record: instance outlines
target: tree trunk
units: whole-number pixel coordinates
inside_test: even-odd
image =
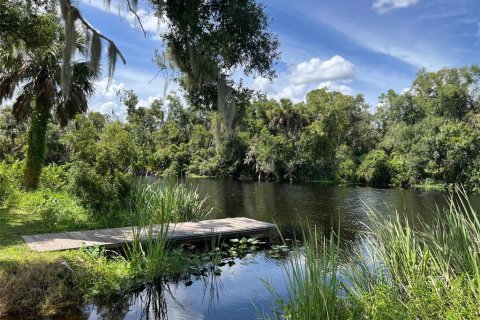
[[[24,174],[24,185],[27,190],[33,190],[38,187],[41,171],[43,167],[46,154],[46,134],[49,118],[50,120],[50,113],[51,101],[43,97],[38,97],[34,103],[31,116],[30,124],[28,132],[26,164]]]

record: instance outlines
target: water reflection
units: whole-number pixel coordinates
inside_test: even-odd
[[[179,281],[160,281],[147,285],[142,291],[112,300],[105,304],[90,307],[84,310],[84,314],[88,315],[88,319],[142,319],[147,320],[208,319],[256,319],[259,311],[264,309],[267,314],[272,304],[269,291],[261,280],[265,280],[273,284],[280,292],[285,293],[281,266],[285,263],[285,260],[271,259],[263,252],[248,255],[242,259],[235,259],[235,264],[231,266],[226,265],[221,267],[222,272],[219,276],[212,273],[202,276],[190,276]]]
[[[199,193],[209,197],[208,203],[216,208],[215,218],[245,216],[266,221],[274,221],[281,227],[288,227],[292,225],[300,225],[306,221],[322,226],[326,229],[338,227],[338,222],[345,231],[345,235],[355,232],[362,227],[366,220],[366,211],[371,208],[385,215],[392,215],[396,210],[413,220],[418,214],[428,221],[432,218],[437,205],[445,206],[447,193],[413,190],[383,189],[359,187],[346,187],[324,186],[316,184],[293,185],[277,183],[244,182],[229,180],[191,179],[187,183],[198,188]],[[471,201],[474,208],[480,208],[480,196],[471,194]]]

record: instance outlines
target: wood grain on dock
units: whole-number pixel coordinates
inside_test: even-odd
[[[21,237],[31,249],[38,251],[53,251],[75,249],[83,247],[99,246],[109,248],[121,246],[132,242],[134,238],[134,230],[141,230],[144,235],[147,230],[136,227],[125,227],[121,228],[116,228],[82,231],[42,234],[26,236]],[[233,218],[207,220],[199,222],[190,222],[176,223],[162,226],[156,224],[152,229],[154,234],[163,228],[168,227],[168,240],[179,241],[196,240],[206,238],[226,236],[238,236],[256,234],[272,230],[276,228],[275,224],[260,221],[243,217]]]

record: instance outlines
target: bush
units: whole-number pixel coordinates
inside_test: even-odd
[[[354,181],[356,180],[356,176],[357,166],[353,159],[347,158],[349,159],[345,159],[338,164],[337,171],[337,175],[338,179],[344,182]]]
[[[389,163],[391,170],[391,174],[392,176],[391,181],[394,186],[403,187],[407,187],[409,184],[411,175],[410,174],[407,161],[402,155],[392,154]]]
[[[63,190],[67,187],[68,183],[69,176],[69,172],[70,164],[63,165],[59,165],[53,164],[44,167],[41,174],[40,179],[40,187],[58,191]]]
[[[371,150],[365,157],[358,169],[357,174],[360,180],[368,185],[377,186],[384,186],[389,184],[391,179],[391,169],[388,156],[386,154],[383,150]]]
[[[85,205],[99,213],[109,213],[115,210],[119,210],[124,207],[129,196],[131,188],[131,174],[127,173],[123,173],[118,170],[113,170],[105,174],[100,174],[93,168],[89,167],[85,164],[79,164],[71,169],[71,182],[69,186],[69,191],[76,195],[81,201]]]
[[[339,146],[336,151],[335,160],[337,164],[336,171],[336,179],[343,182],[356,181],[356,177],[357,165],[355,162],[353,152],[351,148],[344,144]]]
[[[36,210],[43,219],[47,222],[57,227],[60,226],[64,226],[69,229],[76,228],[82,228],[82,226],[88,225],[89,217],[88,211],[82,207],[73,199],[64,193],[57,193],[49,196],[45,194],[43,203]]]
[[[15,202],[19,191],[20,180],[21,178],[22,166],[20,162],[15,163],[10,165],[4,163],[0,163],[0,205],[9,205]]]

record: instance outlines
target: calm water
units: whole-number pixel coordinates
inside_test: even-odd
[[[437,205],[445,205],[445,193],[406,190],[323,186],[314,184],[298,185],[196,179],[187,181],[190,186],[198,188],[199,193],[208,197],[208,204],[216,208],[213,218],[244,216],[266,221],[275,221],[286,235],[306,221],[337,230],[340,224],[341,235],[345,238],[353,239],[365,221],[367,207],[371,207],[385,215],[390,215],[397,209],[412,219],[417,214],[428,219]],[[221,276],[192,277],[175,283],[167,283],[152,285],[141,292],[103,306],[87,306],[80,314],[67,316],[71,319],[223,319],[255,319],[262,310],[269,311],[272,304],[272,298],[263,281],[267,281],[281,294],[285,294],[285,285],[282,265],[288,263],[284,260],[271,259],[263,251],[237,261],[233,267],[223,266]],[[471,200],[474,207],[480,208],[480,196],[474,196]]]

